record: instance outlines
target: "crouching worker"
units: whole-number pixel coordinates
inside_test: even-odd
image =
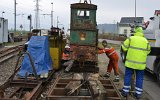
[[[70,55],[70,51],[71,53],[70,48],[67,44],[65,47],[65,49],[62,55],[62,66],[66,69],[63,71],[68,72],[69,72],[74,62],[74,60],[71,60]]]
[[[70,53],[70,46],[66,45],[64,51],[62,55],[62,62],[61,60],[62,65],[66,62],[70,60],[70,55],[69,57]]]
[[[119,82],[119,78],[118,65],[119,57],[117,53],[114,48],[107,45],[107,41],[103,40],[102,43],[102,44],[104,48],[105,49],[99,48],[98,54],[99,53],[100,54],[105,53],[109,59],[109,65],[108,63],[107,73],[103,76],[109,78],[111,73],[112,69],[114,70],[115,77],[114,81],[117,82]]]

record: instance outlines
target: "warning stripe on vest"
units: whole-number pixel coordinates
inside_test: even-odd
[[[150,51],[150,50],[142,48],[131,46],[128,48],[139,50],[146,51]]]
[[[115,50],[109,54],[107,55],[109,56],[115,53],[116,51]]]
[[[126,59],[126,61],[139,64],[146,64],[146,62],[141,62],[130,60]]]

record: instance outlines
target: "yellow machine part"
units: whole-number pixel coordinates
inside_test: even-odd
[[[53,63],[53,69],[58,70],[60,66],[60,54],[59,50],[60,52],[59,48],[50,48],[50,53]]]

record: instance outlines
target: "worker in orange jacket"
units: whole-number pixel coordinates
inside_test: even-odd
[[[109,62],[107,70],[107,73],[103,76],[109,78],[110,76],[110,72],[111,74],[112,68],[113,68],[115,76],[115,77],[114,81],[118,82],[119,81],[119,77],[118,66],[119,57],[117,53],[113,47],[109,47],[107,44],[107,41],[103,40],[102,43],[102,44],[104,47],[104,49],[101,48],[100,47],[98,52],[99,54],[106,53],[107,57],[109,58]]]
[[[70,60],[70,56],[69,58],[70,52],[70,46],[66,45],[64,51],[62,55],[62,64],[63,64],[68,61]]]

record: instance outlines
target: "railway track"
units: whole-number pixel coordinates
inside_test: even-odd
[[[4,62],[18,54],[18,53],[20,49],[18,48],[22,48],[22,45],[20,45],[13,47],[5,48],[0,51],[0,64]]]
[[[50,72],[49,77],[46,79],[42,79],[34,77],[26,77],[23,79],[17,77],[16,74],[18,71],[20,67],[15,67],[15,71],[14,72],[8,80],[7,82],[0,86],[0,100],[34,100],[38,98],[39,100],[43,99],[54,100],[100,100],[121,100],[121,97],[112,80],[101,77],[100,79],[89,79],[85,80],[75,77],[75,75],[80,75],[77,73],[63,73],[63,71],[55,72]],[[0,51],[1,55],[0,54],[0,59],[3,58],[8,57],[12,55],[16,55],[18,50],[19,46],[16,46],[16,47],[4,49]],[[20,60],[18,58],[17,62]],[[45,94],[47,95],[43,95],[43,93]],[[3,62],[6,60],[2,61]]]
[[[87,76],[89,78],[85,80],[84,80],[80,78],[76,77],[80,75],[79,73],[75,73],[71,75],[70,74],[70,78],[69,76],[63,77],[63,75],[59,76],[54,82],[54,83],[50,89],[47,95],[47,100],[120,100],[122,99],[119,93],[119,92],[115,86],[112,80],[111,79],[107,79],[103,77],[99,78],[95,78],[95,75],[97,76],[98,74],[89,74],[91,75]]]
[[[3,100],[34,100],[38,99],[39,100],[43,99],[52,100],[121,100],[121,97],[112,80],[103,78],[97,79],[99,80],[90,78],[88,80],[84,81],[80,78],[77,77],[77,74],[79,77],[79,74],[75,73],[63,73],[63,71],[55,72],[53,70],[53,73],[52,71],[47,79],[39,79],[37,80],[32,78],[24,79],[19,79],[15,77],[12,81],[13,76],[11,76],[7,82],[1,86],[0,87],[0,99]],[[46,94],[45,97],[42,98],[43,93],[44,94]]]
[[[38,78],[34,73],[35,77],[31,77],[19,78],[16,76],[18,71],[19,71],[20,67],[18,67],[18,62],[21,58],[19,56],[14,72],[8,80],[7,82],[0,86],[0,100],[35,100],[41,98],[42,94],[45,92],[46,94],[44,98],[50,100],[121,100],[121,97],[112,80],[103,78],[103,77],[98,78],[94,79],[88,74],[85,75],[81,74],[81,78],[75,76],[79,75],[79,73],[63,73],[63,71],[55,72],[54,71],[50,72],[49,77],[46,79],[41,79],[38,75]],[[5,55],[9,55],[19,50],[15,46],[14,48],[1,51],[1,53]],[[31,65],[33,65],[33,63],[31,60]],[[34,70],[34,66],[32,66],[33,71]],[[23,54],[28,54],[29,56],[28,52]],[[7,56],[2,56],[5,57]]]
[[[41,79],[38,75],[37,77],[37,72],[35,70],[35,66],[34,68],[33,62],[29,53],[25,52],[27,53],[21,53],[23,54],[19,56],[16,64],[14,72],[10,77],[4,84],[0,86],[0,100],[35,100],[43,90],[46,86],[48,82],[50,82],[53,76],[54,72],[55,71],[51,71],[48,73],[48,77],[45,79]],[[21,78],[17,76],[17,74],[19,71],[21,67],[21,66],[18,65],[20,59],[23,59],[23,55],[25,54],[29,56],[29,59],[31,63],[32,67],[31,67],[34,72],[32,76],[28,76],[26,72],[26,74],[25,78]]]

